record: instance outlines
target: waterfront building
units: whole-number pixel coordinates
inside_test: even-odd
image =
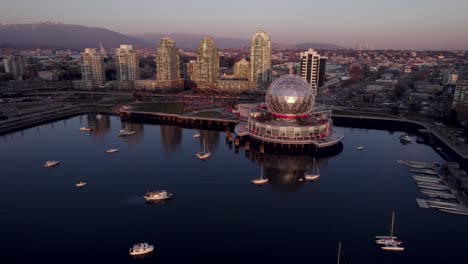
[[[3,59],[5,70],[6,73],[10,73],[17,80],[23,80],[25,72],[24,58],[20,55],[11,55]]]
[[[245,58],[240,61],[235,63],[234,66],[234,73],[233,78],[236,79],[248,79],[250,67],[249,68],[249,63]]]
[[[259,29],[253,37],[251,41],[250,64],[250,74],[249,79],[252,83],[256,84],[258,89],[266,89],[271,82],[271,44],[270,37],[263,31]]]
[[[319,78],[320,66],[321,58],[319,53],[312,49],[309,49],[308,51],[300,53],[300,74],[301,78],[309,84],[312,89],[317,89],[319,85]]]
[[[452,104],[452,109],[456,111],[457,113],[457,117],[459,121],[468,121],[468,80],[458,80],[455,90],[453,99]]]
[[[275,146],[289,146],[293,145],[312,146],[317,149],[321,149],[333,146],[338,144],[343,140],[344,136],[343,131],[339,128],[334,127],[331,117],[331,110],[326,109],[324,105],[315,105],[316,90],[300,77],[293,75],[285,75],[275,80],[269,87],[266,93],[265,100],[266,104],[243,105],[239,108],[248,108],[248,112],[244,109],[239,109],[239,113],[244,113],[244,117],[248,119],[247,123],[239,123],[235,128],[236,134],[242,137],[247,136],[263,144],[269,144]]]
[[[156,54],[156,75],[158,81],[172,81],[180,79],[180,63],[179,52],[176,46],[175,41],[169,38],[163,38],[160,42],[157,49]]]
[[[196,60],[190,60],[187,64],[186,69],[187,67],[187,79],[191,81],[195,81],[197,77],[197,65]]]
[[[117,76],[117,80],[122,82],[135,81],[139,79],[139,58],[136,50],[134,50],[132,45],[120,45],[120,48],[117,48],[115,52],[115,60]]]
[[[81,88],[89,89],[103,87],[106,81],[104,63],[103,56],[94,49],[92,48],[86,48],[81,54],[81,58],[80,69],[82,78],[81,78],[83,86]]]
[[[219,52],[214,40],[208,37],[204,37],[200,42],[198,48],[196,68],[196,77],[195,81],[198,89],[202,90],[215,88],[217,82],[219,78]]]
[[[321,56],[320,60],[319,71],[319,75],[318,86],[320,87],[324,86],[326,77],[325,78],[326,68],[327,58]]]

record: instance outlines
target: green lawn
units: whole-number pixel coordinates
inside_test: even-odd
[[[183,114],[187,112],[183,109],[185,108],[185,104],[180,102],[146,102],[142,103],[133,103],[129,105],[133,106],[135,111],[156,112],[172,114]]]

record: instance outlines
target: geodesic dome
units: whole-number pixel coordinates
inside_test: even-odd
[[[315,101],[315,94],[307,82],[301,79],[300,77],[292,75],[286,75],[275,80],[269,87],[266,93],[266,103],[269,111],[277,116],[292,117],[307,115],[311,112]]]

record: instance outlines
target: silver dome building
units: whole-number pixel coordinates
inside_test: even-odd
[[[253,105],[243,105],[239,106],[239,112],[244,114],[243,118],[247,118],[247,123],[239,123],[235,128],[235,132],[239,137],[248,136],[263,145],[268,144],[281,147],[287,145],[286,147],[293,145],[314,146],[318,149],[328,147],[339,144],[343,140],[344,136],[342,129],[333,127],[333,121],[331,117],[331,111],[324,106],[315,104],[316,90],[311,88],[307,83],[297,76],[288,75],[275,80],[268,89],[265,96],[266,110],[263,104]]]
[[[300,77],[292,75],[286,75],[276,80],[271,84],[266,93],[266,103],[269,111],[278,118],[294,118],[309,115],[314,107],[316,92],[303,80]]]

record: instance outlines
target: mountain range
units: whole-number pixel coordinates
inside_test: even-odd
[[[79,50],[86,48],[99,47],[100,41],[106,49],[115,48],[122,44],[131,44],[138,48],[147,48],[154,49],[159,41],[163,37],[169,37],[175,40],[178,48],[186,50],[195,50],[202,38],[210,35],[182,33],[148,33],[136,35],[126,35],[103,28],[48,22],[40,22],[42,23],[20,24],[0,24],[0,47],[25,48],[49,48]],[[250,46],[250,39],[210,36],[214,39],[219,49],[228,49],[246,47]],[[341,49],[346,48],[337,45],[321,43],[307,43],[287,46],[279,43],[272,43],[273,47],[305,49],[311,48],[320,49]]]

